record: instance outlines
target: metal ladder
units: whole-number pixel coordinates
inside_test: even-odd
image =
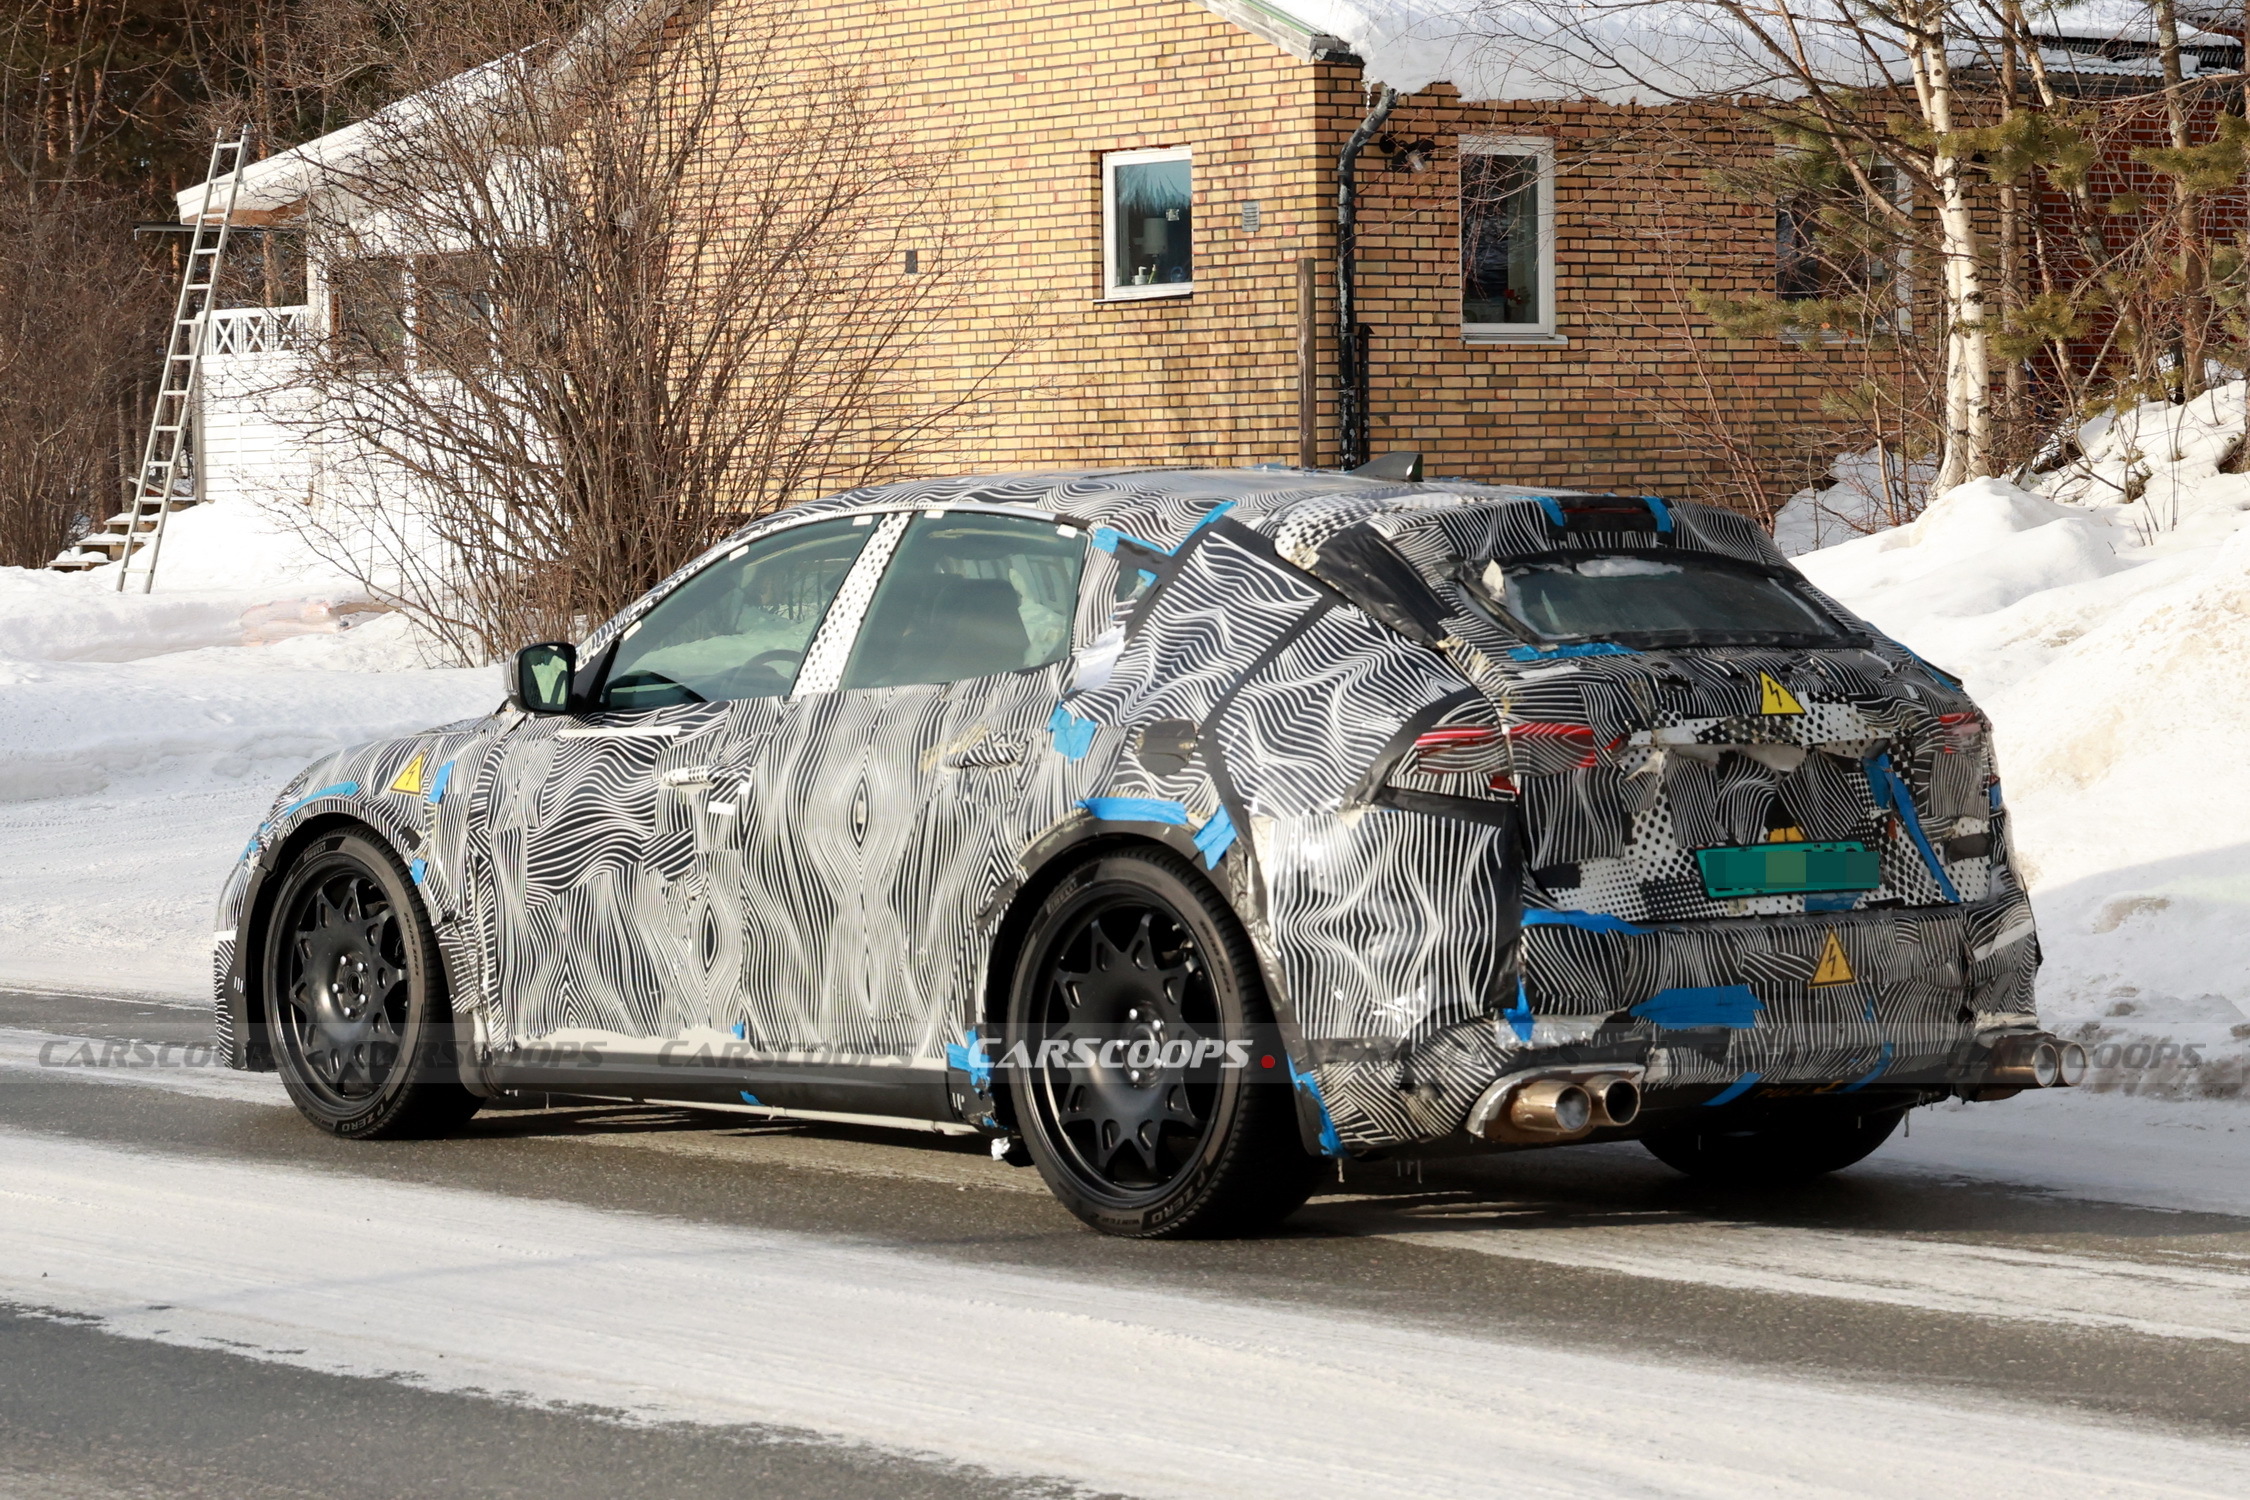
[[[151,591],[169,513],[185,501],[175,493],[193,417],[211,312],[251,144],[251,129],[245,124],[234,140],[220,134],[214,141],[205,182],[205,197],[195,219],[138,476],[127,511],[111,520],[110,530],[124,523],[117,587],[121,593],[136,575],[144,593]],[[214,219],[211,200],[224,173],[223,206]]]

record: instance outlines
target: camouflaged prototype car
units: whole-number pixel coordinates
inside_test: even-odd
[[[1685,1171],[1754,1181],[1806,1177],[1864,1157],[1914,1104],[2074,1082],[2084,1053],[2037,1027],[2032,912],[2012,863],[1988,725],[1956,682],[1818,593],[1743,516],[1662,500],[1254,469],[957,478],[862,490],[770,515],[706,553],[582,643],[519,652],[510,702],[489,716],[329,757],[295,780],[257,831],[223,893],[216,959],[219,1024],[237,1066],[277,1069],[310,1119],[348,1137],[435,1131],[508,1094],[566,1093],[985,1135],[1099,1229],[1122,1234],[1212,1233],[1266,1224],[1304,1200],[1321,1160],[1636,1138]]]

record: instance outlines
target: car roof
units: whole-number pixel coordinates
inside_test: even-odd
[[[1307,558],[1331,535],[1365,521],[1396,542],[1411,532],[1449,535],[1456,550],[1469,540],[1465,530],[1506,532],[1513,550],[1603,546],[1626,540],[1610,532],[1559,536],[1548,523],[1564,504],[1596,498],[1592,492],[1442,479],[1406,483],[1335,472],[1269,466],[1254,468],[1136,468],[1008,473],[920,479],[862,488],[796,505],[763,519],[744,533],[814,516],[911,506],[960,505],[1020,506],[1109,528],[1168,552],[1224,508],[1225,517],[1266,535],[1284,557]],[[1766,566],[1783,562],[1761,526],[1739,513],[1686,502],[1656,501],[1668,524],[1659,545],[1718,553]],[[1493,525],[1464,529],[1459,520],[1473,512],[1492,519]]]

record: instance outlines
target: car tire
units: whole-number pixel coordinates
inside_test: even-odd
[[[1004,1069],[1019,1132],[1047,1186],[1075,1216],[1102,1233],[1131,1238],[1214,1238],[1265,1231],[1302,1205],[1319,1180],[1321,1162],[1303,1148],[1288,1071],[1272,1069],[1279,1045],[1254,952],[1242,929],[1206,881],[1185,860],[1151,848],[1104,855],[1072,871],[1039,905],[1021,945],[1010,994],[1006,1057],[1021,1055],[1029,1065]],[[1071,1059],[1082,1039],[1093,1046],[1094,1066]],[[1101,1044],[1123,1042],[1105,1067]],[[1138,1066],[1131,1048],[1147,1044]]]
[[[387,848],[365,835],[341,832],[320,837],[297,854],[282,876],[265,925],[262,976],[270,1050],[287,1091],[304,1117],[332,1135],[352,1139],[442,1135],[464,1124],[483,1102],[459,1082],[451,1012],[435,936],[405,868]]]
[[[1747,1123],[1714,1122],[1710,1125],[1653,1132],[1641,1138],[1643,1146],[1664,1163],[1699,1180],[1736,1187],[1788,1187],[1847,1167],[1867,1157],[1888,1139],[1905,1116],[1903,1107],[1859,1113],[1829,1112],[1775,1115]]]

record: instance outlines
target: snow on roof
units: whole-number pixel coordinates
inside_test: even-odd
[[[1467,100],[1532,100],[1588,97],[1617,102],[1750,94],[1792,94],[1791,69],[1769,52],[1761,38],[1718,5],[1690,0],[1286,0],[1289,12],[1309,32],[1325,32],[1340,40],[1364,61],[1367,80],[1411,93],[1441,82],[1453,84]],[[1841,0],[1787,0],[1786,9],[1813,69],[1829,81],[1862,87],[1905,76],[1904,55],[1896,45],[1854,33]],[[2046,9],[2030,23],[2043,38],[2154,44],[2153,8],[2143,0],[2087,0]],[[2233,37],[2197,31],[2183,19],[2183,42],[2232,46]],[[1784,6],[1767,0],[1748,8],[1780,20]],[[1974,38],[1958,49],[1962,61],[1974,60]],[[2130,59],[2102,71],[2136,72]],[[2213,3],[2202,13],[2207,21],[2223,12]]]

